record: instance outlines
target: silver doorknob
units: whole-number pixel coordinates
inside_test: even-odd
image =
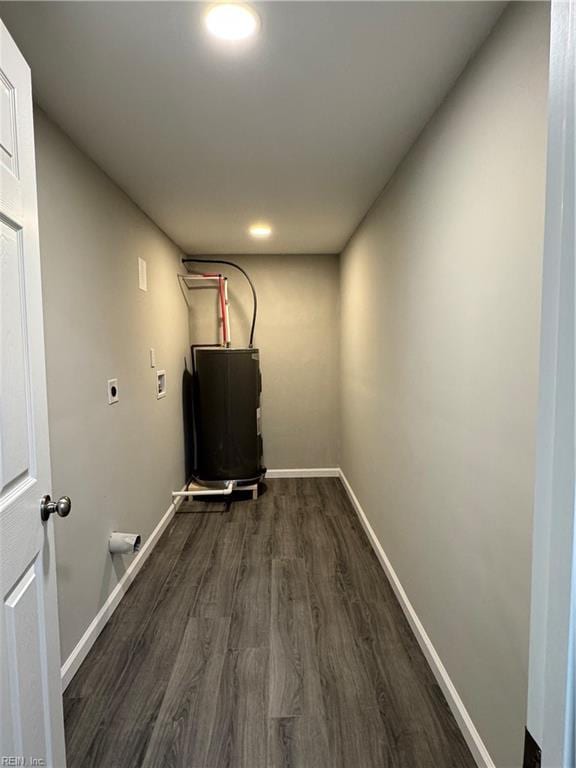
[[[71,512],[71,499],[67,496],[63,496],[57,501],[51,501],[50,494],[43,497],[41,504],[41,518],[43,522],[46,522],[49,518],[51,514],[56,513],[61,517],[65,517]]]

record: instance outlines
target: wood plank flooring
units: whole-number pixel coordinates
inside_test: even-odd
[[[68,768],[427,768],[473,768],[475,764],[338,479],[267,480],[265,493],[257,500],[234,500],[229,504],[199,502],[183,504],[64,694]]]

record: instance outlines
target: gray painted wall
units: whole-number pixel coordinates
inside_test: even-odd
[[[544,199],[548,36],[548,7],[538,3],[513,3],[405,160],[344,253],[341,274],[342,467],[498,768],[517,768],[521,763],[522,732],[526,716],[530,573]]]
[[[251,255],[231,258],[247,270],[255,284],[258,296],[258,319],[254,344],[260,348],[263,379],[262,409],[265,463],[268,468],[334,467],[339,465],[339,261],[336,255]],[[200,266],[199,271],[220,271],[230,277],[229,288],[233,345],[247,345],[252,308],[251,292],[242,275],[236,270],[217,266],[204,269]],[[193,343],[219,342],[218,312],[216,290],[194,289],[190,294],[190,336]]]
[[[67,520],[55,520],[62,660],[66,659],[130,562],[130,558],[110,557],[106,543],[111,530],[140,532],[145,541],[171,503],[171,491],[182,486],[184,480],[180,382],[183,358],[188,346],[187,310],[177,282],[180,253],[136,206],[39,111],[35,112],[40,234],[43,282],[50,436],[54,495],[70,494],[74,506]],[[156,400],[154,371],[149,366],[149,347],[156,349],[158,366],[167,370],[168,394],[164,399]],[[149,290],[145,293],[138,289],[137,256],[147,260]],[[119,378],[120,402],[111,406],[107,404],[107,379]]]

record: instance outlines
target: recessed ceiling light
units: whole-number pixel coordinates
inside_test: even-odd
[[[210,33],[221,39],[232,41],[246,39],[256,34],[260,25],[260,19],[256,12],[248,5],[234,2],[228,3],[223,2],[212,6],[205,15],[205,24]]]
[[[249,232],[252,237],[260,239],[268,238],[271,234],[272,230],[271,226],[265,223],[254,223],[249,228]]]

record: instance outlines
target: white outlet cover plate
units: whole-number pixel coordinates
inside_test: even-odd
[[[147,264],[145,260],[138,256],[138,269],[139,285],[139,289],[143,291],[147,291]]]
[[[118,379],[109,379],[107,383],[108,397],[108,403],[113,404],[119,401],[119,394]]]

